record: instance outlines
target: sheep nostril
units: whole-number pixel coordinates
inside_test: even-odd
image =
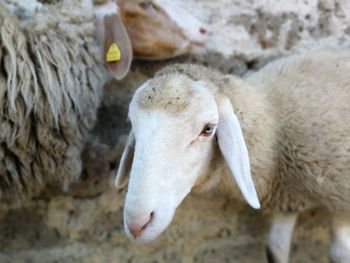
[[[207,34],[208,33],[207,29],[206,29],[202,27],[200,27],[199,30],[200,33],[203,34]]]
[[[145,229],[149,223],[150,223],[154,216],[154,212],[152,212],[146,219],[143,223],[136,225],[129,225],[128,223],[128,227],[130,231],[134,238],[135,238],[141,235],[141,234]]]

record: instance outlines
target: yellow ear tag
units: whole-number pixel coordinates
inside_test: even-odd
[[[121,54],[120,50],[116,44],[114,43],[113,43],[108,50],[107,54],[106,55],[106,61],[108,62],[112,62],[119,61],[121,58]]]

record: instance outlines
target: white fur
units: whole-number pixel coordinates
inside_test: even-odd
[[[117,13],[119,13],[119,8],[116,2],[114,1],[108,1],[108,2],[102,5],[97,5],[95,8],[95,14],[99,19],[99,17],[103,17],[109,15],[113,15]]]
[[[348,263],[350,259],[350,226],[349,222],[350,218],[350,212],[343,212],[334,215],[332,222],[333,230],[333,241],[330,252],[330,256],[333,262],[340,263]]]
[[[16,13],[19,16],[20,20],[26,20],[34,16],[36,11],[40,10],[40,9],[44,8],[43,4],[35,0],[5,0],[4,2],[7,7],[12,12]]]
[[[336,239],[331,248],[330,255],[333,262],[340,263],[348,263],[350,259],[350,235],[345,236],[344,234],[344,237],[341,239]]]
[[[272,223],[268,237],[268,248],[275,263],[288,263],[289,259],[290,246],[292,238],[293,231],[297,218],[296,212],[291,214],[276,214],[273,218]]]
[[[260,204],[251,174],[249,157],[247,148],[238,119],[233,111],[232,106],[228,98],[224,98],[220,103],[221,104],[220,111],[220,119],[218,133],[218,142],[223,155],[228,162],[228,165],[242,193],[246,200],[253,208],[258,209],[260,208]]]
[[[204,43],[206,38],[206,34],[201,33],[201,29],[208,27],[197,19],[191,14],[177,4],[173,1],[165,0],[155,0],[155,2],[161,6],[167,13],[172,20],[176,22],[178,26],[182,29],[184,33],[191,41],[199,44]]]

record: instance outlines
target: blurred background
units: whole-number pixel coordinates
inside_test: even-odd
[[[135,57],[126,77],[120,81],[110,81],[104,88],[102,103],[99,109],[97,122],[89,137],[82,155],[83,170],[79,180],[63,190],[53,185],[49,186],[38,196],[24,202],[21,207],[11,208],[4,204],[0,204],[0,263],[8,262],[103,263],[207,262],[266,262],[265,241],[269,225],[268,217],[244,207],[239,207],[231,200],[213,189],[207,193],[191,194],[178,209],[173,222],[163,235],[151,243],[138,245],[128,240],[123,232],[122,210],[125,191],[117,192],[112,185],[129,128],[126,118],[129,101],[135,89],[162,67],[175,62],[199,63],[216,68],[223,72],[242,76],[248,72],[257,70],[268,62],[291,53],[326,46],[350,46],[350,0],[292,0],[288,1],[272,0],[189,0],[137,1],[129,0],[122,3],[122,17],[133,43]],[[291,263],[329,262],[328,256],[330,232],[328,213],[322,210],[314,210],[303,213],[296,224],[291,251]],[[139,23],[149,23],[149,30],[166,30],[161,34],[144,34],[156,42],[164,41],[169,53],[164,54],[154,46],[154,54],[142,53],[147,48],[142,46],[148,39],[139,39],[133,28]],[[20,16],[26,16],[26,6],[31,0],[6,0]],[[147,13],[151,7],[151,20],[141,16],[140,20],[132,20],[133,1]],[[187,23],[180,23],[174,14],[163,6],[167,3],[173,8],[178,8],[184,12]],[[158,20],[156,12],[166,13],[165,19],[160,17],[162,27],[153,23],[152,19]],[[49,5],[59,1],[40,1],[44,5]]]

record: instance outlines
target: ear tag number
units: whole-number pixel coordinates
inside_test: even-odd
[[[109,48],[107,53],[106,56],[106,61],[109,62],[115,62],[120,60],[121,58],[121,53],[119,48],[114,42]]]

